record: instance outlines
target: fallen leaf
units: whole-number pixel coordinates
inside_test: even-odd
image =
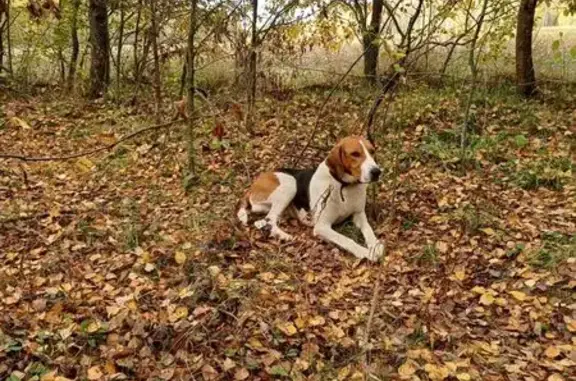
[[[564,381],[564,379],[560,374],[556,373],[555,373],[551,375],[547,378],[547,381]]]
[[[292,336],[297,333],[297,330],[295,326],[290,322],[285,322],[277,325],[277,328],[281,331],[286,335],[288,336]]]
[[[480,298],[480,303],[486,306],[489,306],[493,304],[495,300],[495,299],[493,295],[489,293],[484,293]]]
[[[321,316],[316,316],[308,320],[309,325],[312,326],[321,326],[325,324],[325,319]]]
[[[205,364],[201,369],[202,375],[205,380],[212,380],[217,378],[218,376],[218,374],[214,368],[208,364]]]
[[[398,369],[398,373],[401,378],[403,379],[407,379],[411,377],[416,371],[416,369],[413,362],[411,361],[406,361],[405,363],[401,365]]]
[[[180,265],[184,264],[186,262],[187,258],[185,253],[180,251],[176,251],[174,258],[177,264]]]
[[[551,346],[547,348],[544,353],[546,357],[550,358],[552,359],[557,357],[560,355],[560,351],[557,347],[553,346]]]
[[[471,376],[467,373],[458,373],[456,376],[456,378],[460,381],[469,381],[471,380]]]
[[[517,300],[521,302],[526,300],[527,296],[524,292],[518,291],[510,291],[509,293]]]
[[[102,379],[103,375],[103,374],[98,366],[95,366],[88,369],[87,376],[89,380],[98,380]]]
[[[235,362],[229,358],[226,358],[223,363],[222,367],[224,371],[228,371],[232,369],[236,366]]]
[[[234,375],[234,379],[239,381],[247,379],[250,375],[250,374],[248,370],[244,368],[241,368],[237,370]]]

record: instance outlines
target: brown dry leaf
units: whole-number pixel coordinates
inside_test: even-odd
[[[398,373],[402,380],[403,379],[409,379],[416,372],[416,368],[413,361],[406,361],[405,363],[401,365],[398,369]]]
[[[547,381],[563,381],[565,380],[563,376],[557,373],[555,373],[551,375],[547,378]]]
[[[211,366],[209,364],[205,364],[201,369],[202,375],[205,380],[213,380],[217,378],[218,376],[218,374],[216,370]]]
[[[241,368],[237,370],[234,375],[234,379],[239,381],[247,379],[250,375],[250,374],[248,370],[244,368]]]
[[[229,358],[226,358],[223,363],[222,367],[224,371],[228,371],[232,369],[236,366],[235,362]]]
[[[448,251],[448,245],[446,242],[442,241],[438,241],[436,244],[436,247],[439,252],[443,254],[447,253]]]

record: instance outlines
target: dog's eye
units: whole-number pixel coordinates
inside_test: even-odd
[[[354,152],[353,151],[351,155],[356,158],[357,158],[361,157],[361,153],[357,151]]]

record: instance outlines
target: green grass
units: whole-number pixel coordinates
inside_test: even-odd
[[[542,243],[540,247],[527,253],[527,262],[532,266],[537,268],[554,269],[566,259],[576,257],[576,234],[568,235],[557,232],[546,232],[542,234]]]

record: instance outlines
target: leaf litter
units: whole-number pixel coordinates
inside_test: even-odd
[[[233,205],[256,172],[287,164],[303,144],[304,131],[311,131],[322,96],[313,92],[296,95],[287,105],[269,98],[260,105],[261,135],[252,139],[241,133],[237,119],[225,115],[219,123],[218,138],[228,144],[211,146],[210,125],[202,135],[203,184],[184,193],[181,178],[186,156],[176,128],[124,143],[113,151],[69,162],[23,163],[8,160],[0,173],[0,375],[4,378],[53,380],[80,379],[227,379],[364,380],[369,373],[381,379],[478,380],[570,380],[576,372],[576,331],[575,186],[572,180],[556,191],[541,187],[526,190],[515,185],[503,168],[479,152],[478,169],[459,173],[419,153],[426,134],[450,128],[450,122],[439,118],[457,107],[457,101],[441,103],[443,113],[415,116],[401,134],[407,161],[402,163],[396,189],[391,177],[377,187],[377,205],[386,216],[373,227],[387,243],[387,259],[380,264],[367,264],[313,238],[309,230],[287,221],[287,230],[298,238],[291,244],[279,244],[255,229],[245,229],[234,223]],[[107,143],[147,122],[135,107],[91,103],[80,115],[71,112],[78,105],[35,98],[36,108],[24,103],[10,104],[9,122],[0,133],[0,142],[12,152],[65,154]],[[309,165],[323,156],[336,137],[352,132],[363,110],[344,95],[330,102],[339,115],[328,114],[322,132],[303,162]],[[549,127],[570,125],[569,113],[537,110],[551,132],[544,142],[505,148],[522,163],[536,159],[543,143],[554,156],[570,156],[567,129]],[[365,335],[375,282],[381,282],[368,342]],[[511,127],[510,113],[504,106],[490,118],[501,118],[502,125],[490,135]],[[380,160],[388,169],[394,165],[390,153],[380,149]],[[382,146],[396,138],[392,132],[381,135]]]

